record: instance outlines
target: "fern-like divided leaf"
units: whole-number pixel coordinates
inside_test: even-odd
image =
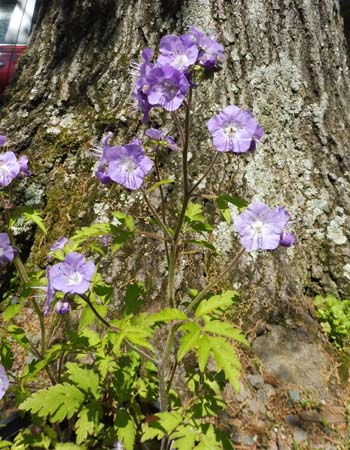
[[[55,385],[37,392],[20,404],[19,408],[24,411],[30,411],[40,417],[47,417],[52,423],[62,422],[65,418],[69,419],[79,410],[85,399],[85,394],[75,386],[65,382],[64,383]]]

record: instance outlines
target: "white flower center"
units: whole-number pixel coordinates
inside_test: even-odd
[[[133,173],[137,167],[134,160],[132,159],[126,159],[123,161],[122,168],[123,170],[128,173]]]
[[[9,168],[6,162],[4,162],[0,161],[0,175],[5,175],[9,173]]]
[[[183,54],[180,54],[176,56],[174,60],[174,65],[176,68],[180,68],[188,66],[188,61],[189,61],[187,56]]]
[[[226,128],[225,129],[225,135],[226,133],[227,137],[232,138],[234,137],[237,131],[237,127],[236,129],[233,125],[231,125]]]
[[[251,226],[252,231],[256,234],[261,234],[264,228],[265,224],[260,220],[256,220]]]
[[[4,254],[4,250],[1,246],[0,249],[0,257]]]
[[[67,284],[70,285],[79,285],[81,282],[83,278],[83,276],[81,273],[77,272],[73,272],[72,274],[67,277]]]

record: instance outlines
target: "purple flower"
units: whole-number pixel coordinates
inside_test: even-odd
[[[20,167],[20,172],[19,174],[23,176],[31,176],[32,174],[30,170],[28,168],[28,158],[26,155],[22,155],[18,160],[18,163]]]
[[[285,236],[286,232],[284,231],[289,219],[289,215],[284,207],[278,207],[273,210],[261,202],[254,202],[241,214],[237,217],[234,224],[235,230],[239,233],[242,246],[247,250],[271,250],[275,249],[280,245],[286,245],[287,240],[290,246],[294,241],[294,236],[289,233]],[[290,237],[293,236],[293,241]]]
[[[9,237],[7,233],[0,233],[0,265],[5,263],[10,262],[14,259],[15,254],[15,250],[11,245]]]
[[[282,246],[289,247],[294,244],[295,238],[293,234],[289,232],[283,231],[280,237],[280,245]]]
[[[1,400],[4,396],[9,386],[9,381],[6,374],[4,367],[0,363],[0,398]]]
[[[149,103],[146,93],[145,93],[147,86],[146,76],[154,66],[151,60],[153,56],[153,52],[150,48],[145,48],[142,53],[142,57],[143,63],[133,65],[133,75],[137,76],[134,89],[134,95],[138,103],[139,107],[143,113],[142,123],[146,123],[148,121],[149,113],[152,107]]]
[[[92,277],[95,271],[95,266],[93,262],[86,262],[85,257],[77,252],[72,252],[65,256],[63,262],[53,265],[51,269],[49,278],[53,289],[66,293],[77,294],[83,294],[89,289]]]
[[[129,189],[133,190],[138,189],[141,185],[145,176],[149,173],[153,165],[152,161],[146,156],[143,148],[138,140],[135,140],[124,146],[111,147],[105,151],[98,170],[96,171],[96,175],[100,180],[110,180],[122,185]]]
[[[50,274],[50,268],[48,267],[46,267],[46,271],[47,285],[45,289],[46,291],[46,302],[44,312],[43,311],[44,316],[47,316],[49,313],[51,305],[53,299],[55,294],[54,290],[52,286]]]
[[[190,34],[179,36],[169,35],[162,38],[160,42],[160,54],[157,61],[160,65],[169,65],[179,70],[185,70],[196,62],[198,55],[198,49],[196,45],[194,37]]]
[[[62,315],[66,314],[71,311],[71,307],[69,303],[70,302],[64,301],[63,302],[59,300],[56,304],[54,309],[57,314]]]
[[[175,150],[176,146],[176,143],[172,137],[168,136],[161,130],[151,128],[146,130],[145,134],[154,141],[156,141],[156,147],[163,147],[171,150]],[[165,145],[166,143],[170,145]]]
[[[219,151],[224,152],[229,152],[240,153],[254,150],[256,142],[263,136],[263,130],[249,111],[244,111],[234,105],[230,105],[222,110],[219,114],[208,121],[208,127],[209,131],[212,135],[215,148]]]
[[[6,140],[6,136],[2,135],[0,135],[0,146],[3,146],[5,144]]]
[[[62,237],[57,240],[56,240],[50,249],[50,252],[52,252],[59,249],[63,249],[65,245],[68,241],[69,240],[65,237]]]
[[[4,187],[10,184],[12,180],[16,178],[20,171],[20,166],[15,155],[12,151],[10,151],[0,155],[0,187]]]
[[[180,107],[186,95],[190,85],[185,75],[179,70],[170,66],[163,66],[159,67],[155,67],[146,75],[147,87],[146,93],[147,95],[147,99],[150,105],[155,106],[161,106],[168,111],[175,111]]]
[[[190,28],[190,32],[195,38],[198,46],[200,50],[198,57],[198,64],[208,70],[217,70],[221,68],[222,64],[225,59],[224,51],[224,47],[213,39],[210,38],[200,31],[193,26]]]

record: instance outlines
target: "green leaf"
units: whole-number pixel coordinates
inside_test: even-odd
[[[205,222],[205,218],[203,215],[203,209],[202,205],[196,204],[189,202],[186,211],[185,216],[188,222],[192,222],[196,221],[204,223]]]
[[[239,391],[239,370],[241,366],[236,354],[234,348],[231,343],[221,338],[212,337],[210,343],[211,341],[211,346],[217,367],[218,371],[223,370],[226,378],[237,392]]]
[[[187,320],[187,317],[185,313],[176,308],[166,308],[148,317],[148,321],[149,320],[151,324],[158,322],[168,322],[180,320]]]
[[[99,392],[99,376],[94,370],[85,367],[81,367],[76,363],[70,362],[66,362],[66,368],[68,373],[69,379],[79,387],[83,391],[94,396],[97,400],[101,395]]]
[[[114,255],[124,243],[128,240],[131,235],[131,233],[126,231],[122,231],[118,233],[120,234],[116,234],[113,240],[113,244],[111,252],[113,256]]]
[[[185,324],[179,328],[181,331],[185,331],[185,334],[181,337],[178,351],[177,356],[178,362],[192,349],[196,347],[199,343],[200,332],[201,330],[199,326],[195,322],[191,322]]]
[[[0,449],[7,449],[9,450],[11,447],[13,443],[12,442],[3,440],[0,437]]]
[[[89,435],[93,435],[94,433],[94,421],[89,418],[89,411],[87,408],[83,408],[78,414],[78,418],[75,424],[76,436],[76,442],[79,444],[83,443],[87,438]]]
[[[171,437],[175,440],[172,441],[172,447],[177,449],[180,450],[191,450],[194,448],[196,441],[196,433],[192,432],[188,427],[186,430],[186,434],[181,433],[182,437],[176,438],[177,435],[174,432]]]
[[[12,324],[8,326],[8,331],[12,338],[18,343],[25,349],[29,351],[30,350],[30,346],[28,338],[27,338],[24,330],[18,326],[13,324]]]
[[[133,232],[135,228],[134,220],[132,216],[130,215],[128,215],[118,211],[114,212],[112,212],[112,215],[116,218],[131,232]]]
[[[96,436],[100,435],[104,428],[103,422],[102,424],[101,421],[103,414],[102,408],[99,401],[92,400],[94,401],[88,403],[84,408],[79,411],[78,415],[78,419],[75,424],[76,438],[77,443],[80,444],[87,440],[87,436]]]
[[[27,222],[31,221],[35,223],[46,235],[47,231],[42,218],[39,211],[34,209],[34,208],[27,206],[22,206],[16,208],[12,210],[9,225],[12,228],[20,217],[23,216],[24,221]]]
[[[9,305],[4,311],[2,317],[4,322],[6,322],[10,320],[18,314],[21,310],[23,306],[24,302],[24,299],[25,298],[21,299],[19,303],[14,303]]]
[[[216,197],[215,201],[217,206],[220,210],[223,215],[224,218],[228,225],[232,224],[231,223],[230,210],[228,206],[228,203],[235,205],[239,210],[241,210],[247,207],[249,203],[242,199],[225,194]]]
[[[199,368],[201,372],[204,372],[209,356],[210,352],[210,340],[208,336],[206,335],[202,335],[199,341],[198,351],[197,352]]]
[[[1,337],[0,342],[0,360],[2,364],[6,370],[10,370],[12,367],[14,360],[14,356],[11,343],[6,339]]]
[[[149,192],[150,192],[154,190],[160,186],[167,184],[174,183],[175,181],[171,179],[163,179],[156,183],[150,188],[146,191]]]
[[[207,332],[227,337],[234,340],[239,342],[249,347],[249,343],[239,329],[235,328],[232,324],[218,320],[213,320],[207,323],[206,323],[203,329],[206,333]]]
[[[124,313],[127,314],[134,313],[138,312],[142,305],[140,298],[144,295],[145,291],[144,284],[140,281],[136,281],[138,282],[133,283],[127,287],[127,289],[124,301]]]
[[[19,409],[26,411],[30,411],[40,417],[50,417],[51,422],[55,423],[56,422],[61,423],[65,418],[69,419],[79,410],[85,399],[84,393],[75,386],[65,382],[61,384],[57,384],[46,389],[39,390],[19,405]]]
[[[204,315],[206,315],[214,311],[219,312],[218,310],[221,309],[225,310],[234,303],[234,299],[238,296],[238,292],[229,290],[224,292],[221,294],[212,296],[207,300],[202,300],[195,312],[195,317],[198,318]]]
[[[117,428],[117,432],[118,440],[123,443],[123,447],[127,450],[133,450],[135,442],[136,434],[136,425],[132,417],[126,409],[119,409],[115,424],[116,424]]]
[[[81,446],[73,443],[57,443],[55,447],[55,450],[86,450],[86,448],[85,446]]]

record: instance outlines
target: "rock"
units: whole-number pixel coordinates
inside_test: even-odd
[[[257,435],[251,435],[243,433],[235,433],[232,438],[234,443],[236,444],[240,444],[247,447],[254,447],[257,440]]]
[[[264,380],[262,376],[260,375],[250,375],[249,377],[248,375],[248,380],[251,385],[255,388],[257,389],[261,389],[264,385]]]
[[[270,384],[264,384],[263,389],[263,390],[265,394],[266,399],[269,399],[275,396],[276,395],[276,391],[274,387]]]
[[[299,417],[295,415],[290,414],[288,415],[287,415],[285,419],[287,424],[291,427],[297,427],[301,424],[300,423]]]
[[[327,393],[324,375],[327,371],[325,357],[318,346],[305,338],[305,333],[302,333],[295,329],[291,330],[279,325],[271,325],[271,331],[263,335],[256,338],[253,344],[253,351],[263,362],[267,371],[272,373],[277,379],[302,386],[306,389],[322,394]]]
[[[293,431],[293,438],[296,443],[302,443],[308,440],[308,433],[300,428],[298,428]]]
[[[239,393],[236,393],[236,397],[237,401],[241,402],[241,403],[245,401],[249,396],[249,392],[247,391],[242,383],[240,383],[240,389]]]
[[[252,399],[249,404],[249,409],[252,413],[256,414],[260,414],[265,415],[266,411],[266,409],[264,403],[255,399]]]
[[[299,403],[301,401],[301,397],[300,392],[299,390],[292,389],[294,390],[289,390],[288,393],[289,397],[293,404]]]

